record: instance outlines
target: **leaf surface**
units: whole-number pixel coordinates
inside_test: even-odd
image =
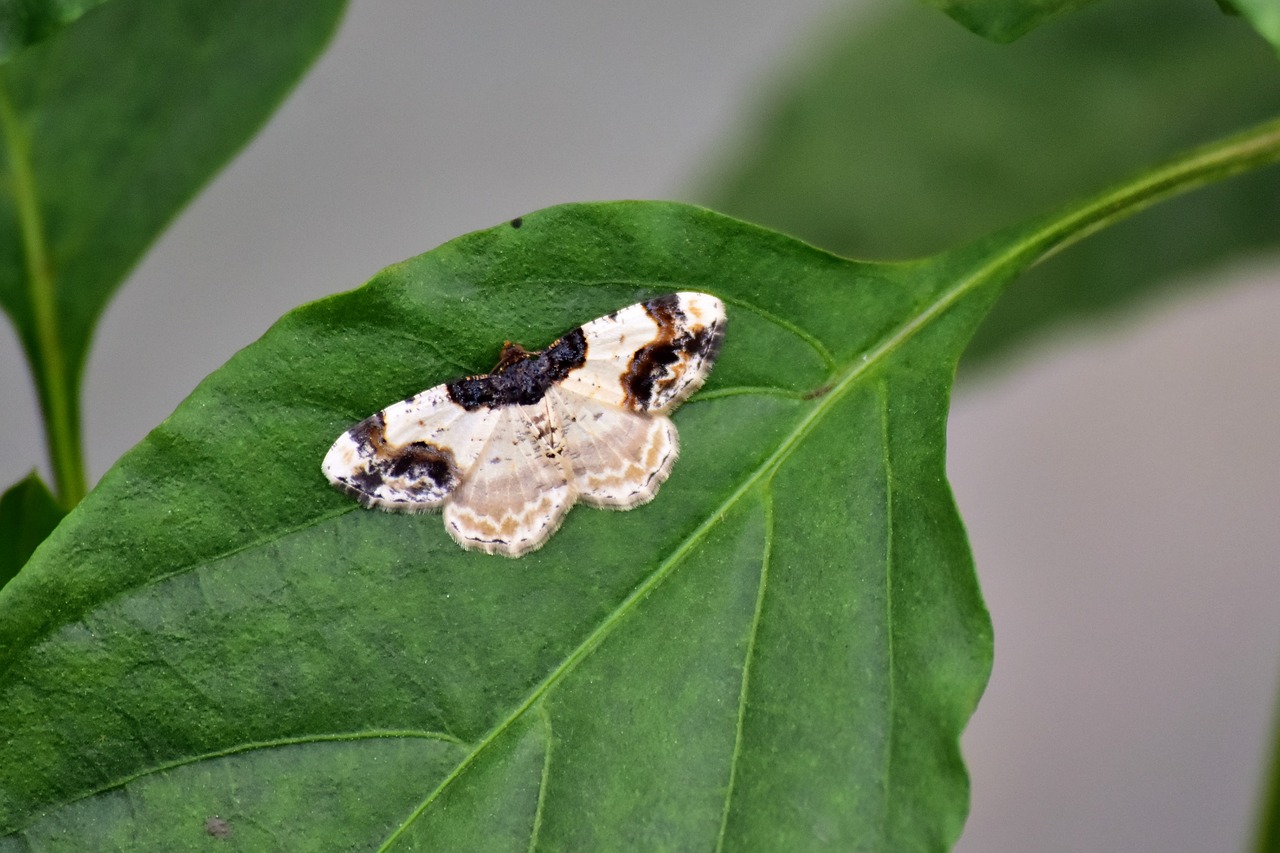
[[[38,475],[34,472],[10,488],[0,498],[0,588],[4,585],[21,569],[39,544],[54,529],[65,513]]]
[[[34,372],[54,451],[60,497],[72,501],[84,488],[64,481],[63,472],[79,463],[61,458],[79,446],[78,388],[93,329],[108,300],[147,247],[191,196],[254,134],[327,41],[343,8],[342,0],[293,3],[282,0],[112,0],[0,67],[0,170],[0,234],[0,303],[15,325]],[[38,1],[20,8],[54,8]]]
[[[903,257],[930,253],[977,237],[1079,196],[1185,147],[1280,113],[1280,69],[1273,54],[1248,29],[1201,0],[1131,0],[1097,4],[1013,45],[998,48],[974,39],[923,9],[906,3],[836,28],[803,75],[777,95],[743,143],[743,152],[698,194],[718,209],[798,236],[840,254],[858,257]],[[1280,246],[1280,174],[1270,170],[1168,202],[1041,263],[999,301],[966,354],[966,363],[977,363],[1067,323],[1101,318],[1176,286],[1190,286],[1193,270]]]
[[[910,265],[854,263],[707,211],[674,204],[635,202],[553,208],[462,238],[384,271],[363,288],[295,310],[206,380],[168,420],[118,462],[0,597],[0,719],[39,720],[0,739],[0,827],[16,848],[73,849],[90,839],[121,838],[153,850],[191,844],[214,831],[297,850],[329,831],[350,846],[428,849],[940,849],[956,840],[967,809],[967,782],[956,742],[983,689],[991,661],[991,631],[943,468],[948,393],[958,353],[1013,267],[1007,237]],[[459,550],[436,517],[366,512],[325,483],[318,464],[333,438],[355,421],[426,386],[493,366],[504,339],[539,348],[575,325],[646,297],[682,289],[706,290],[727,300],[727,343],[707,386],[676,413],[683,455],[655,502],[623,514],[578,506],[546,547],[516,561]]]

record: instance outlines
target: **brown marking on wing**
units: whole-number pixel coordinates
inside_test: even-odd
[[[458,485],[460,474],[454,455],[448,448],[424,441],[416,441],[404,446],[394,446],[386,439],[384,415],[380,412],[351,428],[350,434],[357,447],[360,458],[364,460],[364,467],[349,476],[343,486],[349,491],[373,500],[378,487],[393,479],[408,483],[421,483],[427,479],[445,492],[452,491]]]
[[[680,383],[685,373],[696,357],[703,356],[714,358],[723,334],[721,328],[699,324],[684,325],[685,315],[679,310],[679,298],[675,293],[643,302],[645,310],[658,326],[657,338],[635,351],[621,380],[624,392],[624,404],[633,411],[646,412],[662,391]]]

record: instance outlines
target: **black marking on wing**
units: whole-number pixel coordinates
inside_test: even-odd
[[[511,358],[515,348],[505,347],[502,360],[492,373],[461,379],[445,384],[450,398],[455,403],[470,411],[485,407],[492,409],[510,405],[534,405],[542,400],[548,388],[562,381],[573,370],[582,366],[586,361],[587,345],[583,331],[580,327],[568,333],[539,354],[520,350],[520,357]]]

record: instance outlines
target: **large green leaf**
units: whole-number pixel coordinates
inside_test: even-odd
[[[13,320],[35,373],[53,453],[58,493],[70,503],[84,490],[79,448],[78,386],[94,325],[112,294],[152,240],[203,183],[254,134],[326,42],[342,10],[342,0],[301,3],[284,0],[114,0],[84,14],[78,21],[0,66],[0,169],[0,235],[0,304]]]
[[[991,661],[991,631],[945,476],[944,441],[949,388],[958,354],[1004,280],[1023,262],[1008,236],[916,264],[855,263],[701,209],[657,202],[556,207],[458,240],[384,271],[362,289],[297,309],[205,381],[177,411],[113,468],[0,596],[0,719],[23,721],[0,740],[0,825],[13,849],[184,848],[213,833],[252,849],[370,848],[391,837],[424,849],[577,849],[943,849],[959,835],[968,801],[957,740],[982,691]],[[436,517],[365,511],[327,485],[318,468],[328,444],[351,423],[395,400],[456,375],[491,368],[505,338],[540,347],[571,326],[648,296],[683,288],[714,292],[729,304],[728,340],[708,385],[676,414],[684,453],[656,502],[623,514],[578,507],[546,547],[517,561],[459,550]]]
[[[747,140],[745,157],[728,165],[699,195],[719,209],[800,236],[841,254],[856,256],[912,256],[967,240],[1084,193],[1189,144],[1222,134],[1280,111],[1280,68],[1264,43],[1204,0],[1129,0],[1100,3],[1011,46],[997,47],[974,39],[925,9],[895,2],[887,13],[838,27],[806,73],[782,93]],[[1065,321],[1103,315],[1170,287],[1197,281],[1188,272],[1231,257],[1280,247],[1280,175],[1270,171],[1165,204],[1043,263],[998,303],[967,356],[988,357]]]
[[[1096,2],[1096,0],[925,0],[923,1],[942,10],[956,21],[973,32],[998,42],[1007,42],[1018,38],[1051,18]]]
[[[66,513],[57,503],[47,487],[36,473],[32,472],[29,476],[20,481],[0,495],[0,587],[4,586],[24,565],[39,544],[54,528]]]
[[[411,844],[436,849],[609,849],[662,847],[940,849],[958,837],[968,800],[957,741],[990,669],[991,633],[944,471],[947,400],[958,355],[1004,282],[1051,251],[1168,195],[1280,159],[1280,119],[1186,154],[1076,206],[919,262],[874,264],[843,260],[774,233],[688,206],[641,202],[560,207],[462,238],[383,272],[362,289],[293,311],[206,381],[72,512],[0,594],[0,718],[10,722],[0,755],[0,849],[75,849],[104,844],[189,848],[204,833],[256,848]],[[458,550],[437,519],[366,512],[324,484],[316,466],[336,433],[372,410],[461,372],[487,369],[507,336],[541,346],[567,327],[655,293],[686,288],[715,292],[729,304],[729,337],[710,384],[677,414],[685,456],[655,503],[625,514],[577,509],[547,547],[516,562]]]

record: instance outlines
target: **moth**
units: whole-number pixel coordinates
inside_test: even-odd
[[[323,460],[322,469],[329,481],[367,507],[414,513],[443,509],[445,529],[463,548],[517,557],[543,546],[575,502],[625,511],[652,500],[674,465],[679,451],[678,431],[668,415],[704,383],[720,351],[727,319],[723,301],[706,293],[678,292],[634,304],[576,327],[540,352],[507,343],[492,373],[465,377],[430,388],[368,417],[339,436]]]

